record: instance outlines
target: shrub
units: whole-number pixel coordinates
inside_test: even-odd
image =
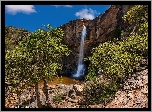
[[[92,80],[87,82],[84,87],[84,93],[83,91],[84,95],[83,93],[84,97],[84,101],[85,105],[96,104],[102,104],[106,105],[113,97],[115,94],[115,92],[119,89],[119,85],[115,84],[117,83],[113,81],[109,83],[110,82],[105,82],[107,81],[105,78],[103,82],[102,80],[104,79],[95,79],[97,80]]]
[[[61,102],[63,99],[63,94],[59,93],[55,93],[57,94],[53,97],[53,102],[57,103],[57,104]]]
[[[121,41],[115,42],[109,41],[99,45],[98,47],[92,49],[92,56],[87,58],[91,63],[90,62],[89,68],[89,72],[87,76],[85,77],[90,77],[90,74],[97,75],[102,73],[103,77],[109,79],[107,82],[109,84],[94,82],[91,85],[87,84],[84,91],[86,97],[85,98],[87,102],[92,103],[99,103],[106,101],[106,99],[115,93],[119,88],[120,83],[124,82],[127,77],[133,73],[136,68],[136,67],[140,66],[140,60],[148,54],[148,20],[147,22],[148,14],[148,7],[143,5],[139,5],[141,6],[135,6],[128,11],[126,15],[124,15],[124,19],[129,21],[129,26],[127,27],[132,27],[132,24],[137,24],[136,30],[137,30],[134,34],[130,34],[126,32],[129,37],[126,41]]]

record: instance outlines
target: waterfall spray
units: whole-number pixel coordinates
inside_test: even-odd
[[[76,74],[73,75],[73,77],[78,77],[84,75],[84,65],[83,61],[84,53],[84,40],[86,36],[86,27],[83,25],[84,26],[82,31],[81,38],[80,49],[78,63],[77,70]]]

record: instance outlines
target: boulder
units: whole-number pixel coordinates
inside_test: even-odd
[[[81,94],[82,96],[83,89],[82,85],[74,85],[74,87],[73,87],[76,93],[76,95],[80,96]]]

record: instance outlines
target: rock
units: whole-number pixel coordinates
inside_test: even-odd
[[[103,43],[109,40],[114,37],[114,35],[113,33],[116,28],[123,30],[129,24],[125,23],[122,19],[122,16],[133,6],[131,5],[112,5],[109,9],[105,11],[106,12],[93,19],[94,20],[89,20],[83,19],[83,21],[80,19],[74,20],[60,26],[60,28],[62,28],[65,34],[64,33],[63,43],[68,46],[68,48],[72,51],[68,57],[63,57],[61,63],[62,61],[63,66],[63,70],[60,71],[60,74],[65,75],[63,74],[68,74],[68,76],[72,76],[72,74],[76,73],[78,59],[80,46],[81,34],[83,27],[83,23],[86,27],[87,29],[86,40],[85,38],[84,49],[84,58],[90,56],[91,56],[91,52],[92,48],[96,47],[101,43]]]
[[[70,98],[67,100],[73,103],[77,103],[79,101],[71,98]]]
[[[104,105],[100,104],[96,105],[89,105],[89,108],[104,108]]]
[[[148,84],[147,86],[148,82],[148,69],[141,71],[136,73],[136,75],[134,75],[125,82],[123,86],[123,89],[118,91],[117,93],[116,91],[115,98],[104,108],[148,108]]]
[[[79,105],[78,104],[67,101],[62,101],[64,102],[60,102],[57,106],[57,108],[79,108]],[[73,99],[73,101],[74,101],[74,100]]]
[[[76,95],[80,96],[81,94],[82,96],[83,88],[81,85],[74,85],[73,87],[76,93]]]
[[[56,87],[56,85],[49,85],[49,88],[47,89],[55,89]]]
[[[146,59],[142,59],[141,62],[141,66],[145,66],[146,65],[147,67],[148,63],[148,60]]]

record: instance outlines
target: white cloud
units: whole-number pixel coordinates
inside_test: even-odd
[[[81,19],[83,18],[89,20],[90,19],[91,20],[95,18],[95,14],[100,14],[96,12],[98,11],[94,10],[90,9],[92,8],[86,9],[87,8],[83,9],[78,12],[77,11],[75,15]]]
[[[34,13],[37,11],[34,9],[34,5],[5,5],[6,11],[6,12],[11,14],[14,15],[19,12],[20,12],[27,14]]]
[[[55,5],[53,6],[59,7],[63,6],[64,7],[72,8],[72,5]]]

